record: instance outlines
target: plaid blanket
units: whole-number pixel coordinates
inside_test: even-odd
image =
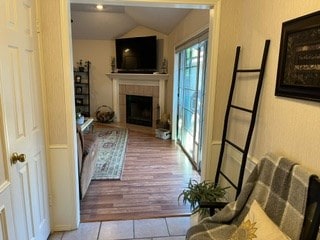
[[[285,158],[276,158],[270,154],[262,158],[253,171],[244,185],[240,194],[237,200],[228,204],[225,208],[220,211],[213,216],[205,219],[199,224],[188,229],[187,240],[205,240],[209,239],[220,240],[225,240],[229,238],[244,218],[248,211],[253,200],[255,200],[259,203],[266,213],[279,227],[283,231],[292,239],[299,239],[303,223],[307,197],[309,180],[311,173],[301,166]]]

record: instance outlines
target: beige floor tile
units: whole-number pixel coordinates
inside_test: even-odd
[[[128,239],[132,239],[133,237],[133,220],[128,220],[126,221],[114,221],[102,222],[102,223],[98,240],[111,240]]]
[[[167,223],[170,236],[178,236],[185,235],[190,226],[190,217],[175,217],[171,218],[166,218]]]
[[[61,240],[63,235],[63,232],[55,232],[51,234],[50,235],[48,239],[49,240]]]
[[[169,236],[171,237],[166,237],[156,238],[152,238],[152,240],[185,240],[185,236]]]
[[[167,227],[166,222],[164,218],[160,218],[156,219],[148,219],[138,220],[134,220],[134,228],[135,238],[139,238],[158,237],[164,237],[169,236],[169,233]]]
[[[96,240],[98,235],[100,226],[100,222],[91,222],[87,223],[80,223],[80,225],[78,229],[73,231],[69,231],[64,233],[62,240]]]

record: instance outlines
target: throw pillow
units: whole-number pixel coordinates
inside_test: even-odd
[[[290,239],[286,234],[281,231],[278,227],[266,214],[259,204],[254,200],[252,204],[248,213],[240,225],[235,232],[231,236],[230,240],[286,240]]]

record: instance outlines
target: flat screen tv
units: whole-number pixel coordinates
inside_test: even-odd
[[[118,39],[117,38],[115,42],[116,46],[116,61],[117,69],[119,73],[152,73],[157,71],[157,40],[156,36],[143,36],[145,37],[124,38]]]

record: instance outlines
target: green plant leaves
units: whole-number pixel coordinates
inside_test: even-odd
[[[195,180],[190,179],[187,188],[182,191],[182,192],[178,197],[178,202],[182,197],[182,200],[183,204],[190,203],[190,208],[193,214],[199,211],[200,211],[200,215],[207,215],[208,211],[208,209],[201,209],[200,210],[199,205],[201,201],[212,202],[216,202],[216,201],[225,197],[227,187],[222,187],[218,185],[211,181],[205,181],[199,182]]]

